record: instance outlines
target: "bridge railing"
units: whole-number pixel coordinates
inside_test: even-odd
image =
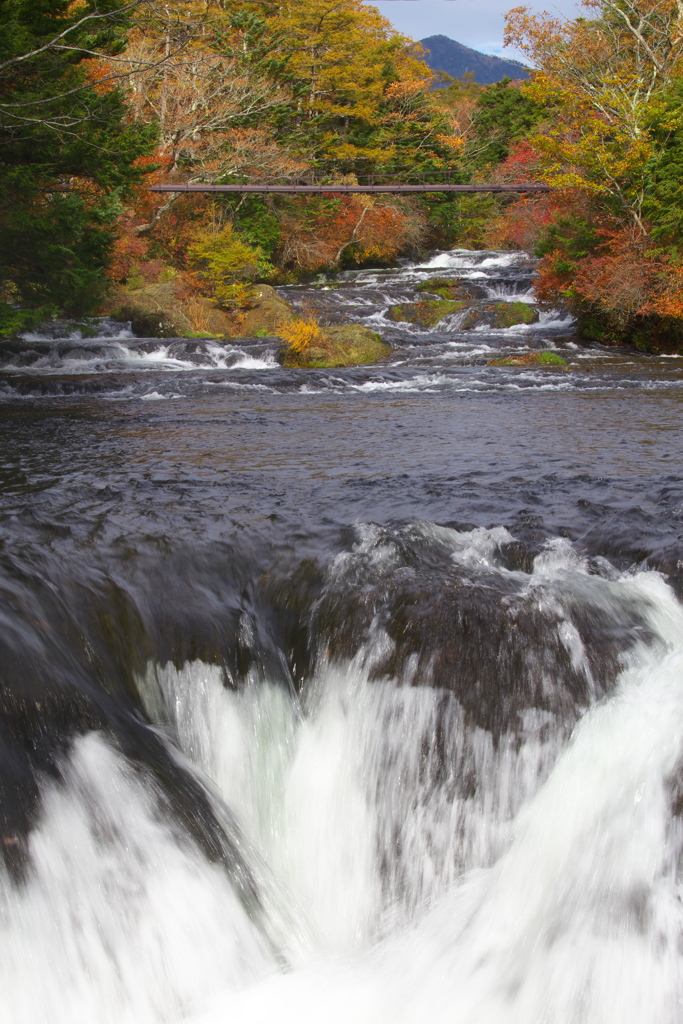
[[[228,181],[212,183],[168,183],[150,186],[149,191],[160,192],[255,193],[320,193],[325,194],[370,193],[481,192],[499,193],[510,192],[524,193],[547,192],[551,190],[546,184],[530,182],[504,183],[464,183],[460,174],[436,170],[433,174],[426,172],[408,175],[396,174],[334,177],[317,176],[312,172],[273,182],[240,180],[236,177]]]

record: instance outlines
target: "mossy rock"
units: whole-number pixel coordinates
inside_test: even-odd
[[[530,325],[539,321],[539,313],[533,306],[521,301],[511,303],[501,302],[493,304],[489,307],[495,314],[491,326],[497,328],[506,328],[521,324]]]
[[[361,325],[350,324],[324,328],[324,333],[316,342],[315,346],[310,346],[302,352],[296,353],[285,347],[280,356],[281,365],[290,368],[329,368],[373,364],[391,354],[391,347],[383,343],[380,335]]]
[[[389,316],[396,322],[402,322],[421,325],[427,327],[433,327],[448,315],[465,307],[466,303],[462,301],[436,299],[396,305],[389,308]]]
[[[486,298],[486,289],[466,279],[436,277],[423,282],[416,286],[416,291],[436,295],[445,300],[473,300]]]
[[[522,302],[508,303],[502,302],[484,304],[480,303],[462,303],[462,307],[469,306],[468,311],[458,327],[462,331],[472,330],[477,328],[502,329],[508,328],[518,324],[531,324],[539,321],[538,312],[529,304]]]
[[[199,296],[189,299],[182,294],[183,282],[179,279],[133,288],[120,286],[111,294],[103,312],[117,320],[131,322],[131,328],[136,337],[208,337],[227,338],[277,336],[279,323],[293,319],[295,315],[287,302],[270,286],[263,284],[251,285],[247,294],[247,307],[242,309],[221,308],[212,298]]]
[[[132,333],[138,338],[164,338],[185,336],[195,327],[183,312],[172,283],[167,284],[143,286],[139,288],[118,288],[112,304],[106,311],[114,320],[130,321]]]
[[[288,303],[269,285],[259,284],[254,286],[252,295],[250,299],[250,307],[240,316],[239,337],[249,337],[278,336],[278,325],[284,321],[295,319],[295,315]]]
[[[519,355],[502,358],[490,361],[488,365],[495,366],[547,366],[564,367],[567,365],[565,360],[554,352],[543,351],[545,352],[531,352]]]
[[[119,287],[113,291],[103,311],[117,321],[130,321],[132,331],[136,337],[168,338],[173,337],[221,337],[233,335],[235,326],[233,318],[225,311],[220,309],[212,299],[205,297],[196,297],[190,301],[181,294],[182,282],[173,280],[143,286],[139,288]]]

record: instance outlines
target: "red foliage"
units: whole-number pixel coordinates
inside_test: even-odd
[[[610,231],[599,255],[584,258],[576,266],[574,281],[574,292],[581,299],[609,312],[614,320],[625,322],[635,315],[642,316],[652,315],[678,318],[683,316],[683,268],[666,255],[650,250],[651,242],[647,235],[637,233],[632,229]]]
[[[158,150],[154,154],[138,159],[137,166],[153,168],[136,187],[127,207],[118,220],[117,228],[118,232],[109,276],[115,281],[122,282],[132,275],[140,275],[147,281],[156,281],[166,263],[181,269],[186,268],[186,250],[193,240],[198,225],[204,226],[211,215],[212,205],[209,197],[202,195],[186,195],[172,199],[172,211],[159,216],[170,204],[168,195],[149,192],[149,185],[170,179],[165,155]]]
[[[511,182],[528,183],[538,182],[539,166],[538,154],[529,141],[523,140],[512,145],[506,158],[495,170],[493,181],[502,184]]]
[[[408,201],[341,194],[317,203],[309,199],[293,201],[282,220],[283,239],[279,255],[282,262],[306,271],[337,265],[345,261],[363,262],[368,260],[391,261],[408,245],[418,243],[422,232],[422,222]]]
[[[560,214],[561,209],[553,195],[549,194],[523,196],[516,200],[507,208],[502,216],[492,221],[486,232],[486,244],[492,248],[505,248],[533,250],[541,237]]]
[[[545,232],[566,209],[566,200],[555,193],[523,195],[513,200],[500,217],[493,220],[487,229],[485,243],[493,248],[507,248],[533,250]],[[511,182],[532,183],[538,181],[538,156],[528,141],[523,140],[512,147],[506,160],[497,167],[492,180],[499,184],[506,184]]]
[[[115,242],[113,254],[108,272],[108,276],[114,281],[123,282],[137,269],[147,256],[147,245],[145,241],[132,235],[129,231],[119,233]]]

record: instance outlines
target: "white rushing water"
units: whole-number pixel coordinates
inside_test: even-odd
[[[102,735],[90,733],[76,741],[65,769],[65,784],[45,783],[41,819],[30,840],[31,871],[23,884],[0,879],[0,999],[11,1024],[158,1024],[162,1022],[362,1022],[366,1024],[669,1024],[683,1020],[681,953],[683,918],[678,864],[683,844],[680,820],[672,816],[670,786],[683,753],[683,610],[661,578],[652,572],[608,581],[591,576],[566,542],[554,542],[538,560],[527,581],[527,599],[562,604],[565,588],[599,586],[602,603],[627,597],[640,603],[656,639],[629,654],[614,693],[588,710],[570,736],[546,712],[527,712],[518,730],[499,739],[468,723],[452,693],[388,679],[370,681],[374,660],[388,640],[379,629],[354,660],[340,665],[324,657],[301,697],[258,677],[233,690],[219,667],[193,662],[181,667],[150,665],[143,687],[147,709],[180,759],[211,787],[217,808],[227,804],[244,832],[244,847],[264,890],[267,921],[251,921],[223,872],[177,832],[150,777],[133,769]],[[451,544],[456,564],[496,572],[493,553],[507,531],[452,532],[433,527],[435,544]],[[558,625],[576,663],[584,656],[569,621]]]

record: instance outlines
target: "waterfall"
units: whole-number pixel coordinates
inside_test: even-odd
[[[263,894],[259,911],[239,898],[221,866],[211,862],[174,823],[173,809],[149,772],[134,764],[100,731],[79,736],[65,755],[61,781],[43,780],[39,822],[28,838],[29,869],[23,881],[2,876],[0,988],[13,1022],[146,1022],[292,1019],[516,1024],[521,1021],[666,1024],[681,1019],[680,948],[683,932],[678,865],[683,847],[679,778],[683,748],[683,610],[659,575],[647,573],[606,581],[590,574],[565,543],[547,548],[528,577],[517,579],[532,602],[562,601],[573,572],[617,614],[625,595],[645,608],[652,639],[624,655],[613,692],[592,703],[569,732],[547,712],[526,710],[515,726],[497,736],[469,722],[453,691],[375,674],[392,642],[377,624],[352,659],[339,661],[323,651],[302,692],[253,674],[234,687],[221,667],[200,661],[150,666],[139,684],[147,711],[176,762],[206,787],[218,815],[226,807],[239,825],[239,842]],[[502,537],[481,534],[454,542],[456,559],[480,565]],[[329,571],[337,584],[349,559]],[[565,620],[565,638],[580,650]]]

